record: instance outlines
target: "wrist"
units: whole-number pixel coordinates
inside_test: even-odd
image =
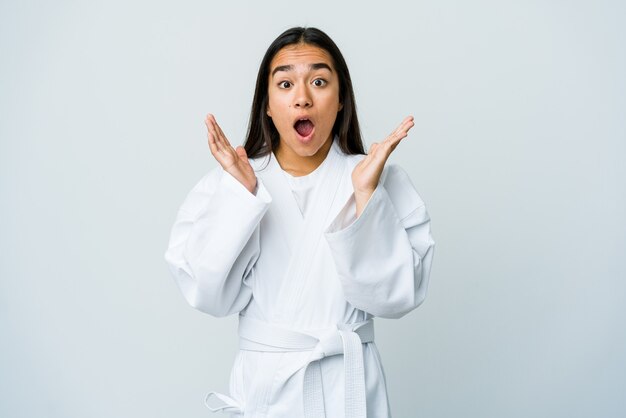
[[[252,193],[252,194],[256,196],[258,191],[258,179],[257,181],[255,177],[255,182],[253,186],[247,189]]]
[[[357,219],[360,216],[372,195],[374,191],[373,190],[369,191],[359,191],[355,190],[354,192],[356,211],[356,215]]]
[[[356,200],[363,199],[368,200],[374,192],[375,189],[361,190],[354,189],[354,193],[355,197]]]

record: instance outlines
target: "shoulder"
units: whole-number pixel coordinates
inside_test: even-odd
[[[364,159],[367,156],[364,154],[348,154],[340,153],[341,158],[343,159],[349,168],[349,171],[352,172],[352,171],[360,161]]]
[[[426,206],[407,172],[400,166],[394,163],[387,163],[381,176],[380,183],[387,193],[394,206],[399,217],[403,219],[415,212],[416,210]]]
[[[270,153],[265,155],[252,158],[249,159],[250,164],[255,172],[264,172],[268,167],[270,163],[270,159],[274,156]]]

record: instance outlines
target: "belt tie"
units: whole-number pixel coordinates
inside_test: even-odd
[[[325,417],[324,402],[321,369],[318,361],[326,357],[343,354],[345,371],[345,418],[366,418],[366,398],[362,344],[374,341],[373,320],[351,324],[339,324],[334,327],[324,331],[319,337],[309,334],[285,328],[244,316],[240,316],[239,328],[240,348],[246,350],[278,352],[299,351],[311,351],[311,355],[303,366],[305,368],[303,394],[305,417]]]
[[[319,360],[331,356],[343,354],[344,358],[345,382],[345,418],[366,418],[366,395],[362,344],[374,341],[374,333],[373,320],[349,324],[339,324],[322,332],[316,336],[271,324],[252,318],[240,315],[239,322],[240,350],[271,352],[311,351],[310,355],[299,370],[305,367],[303,389],[304,414],[306,418],[326,418],[321,371]],[[234,400],[224,395],[211,392],[207,396],[214,394],[227,404],[223,407],[213,410],[236,411],[239,407]]]

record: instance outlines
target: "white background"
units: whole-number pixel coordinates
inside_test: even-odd
[[[287,27],[309,24],[328,32],[344,53],[353,77],[360,119],[367,144],[383,139],[408,113],[416,117],[416,126],[391,157],[410,174],[431,215],[437,247],[427,302],[403,319],[377,321],[377,341],[386,371],[395,417],[619,417],[626,411],[626,298],[626,186],[626,81],[626,6],[620,1],[383,1],[372,7],[361,2],[55,1],[1,1],[0,14],[0,417],[124,418],[129,417],[209,417],[201,401],[208,390],[225,390],[236,347],[236,317],[216,319],[187,307],[162,259],[176,211],[191,186],[216,164],[207,148],[203,116],[212,111],[233,143],[243,143],[258,65],[269,43]]]

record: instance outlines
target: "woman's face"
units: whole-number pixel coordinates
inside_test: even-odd
[[[298,44],[284,47],[275,55],[270,64],[267,113],[272,120],[280,136],[279,151],[293,162],[300,158],[315,156],[327,141],[332,141],[332,130],[338,113],[342,108],[339,98],[339,78],[333,65],[331,56],[322,48],[306,44]]]

